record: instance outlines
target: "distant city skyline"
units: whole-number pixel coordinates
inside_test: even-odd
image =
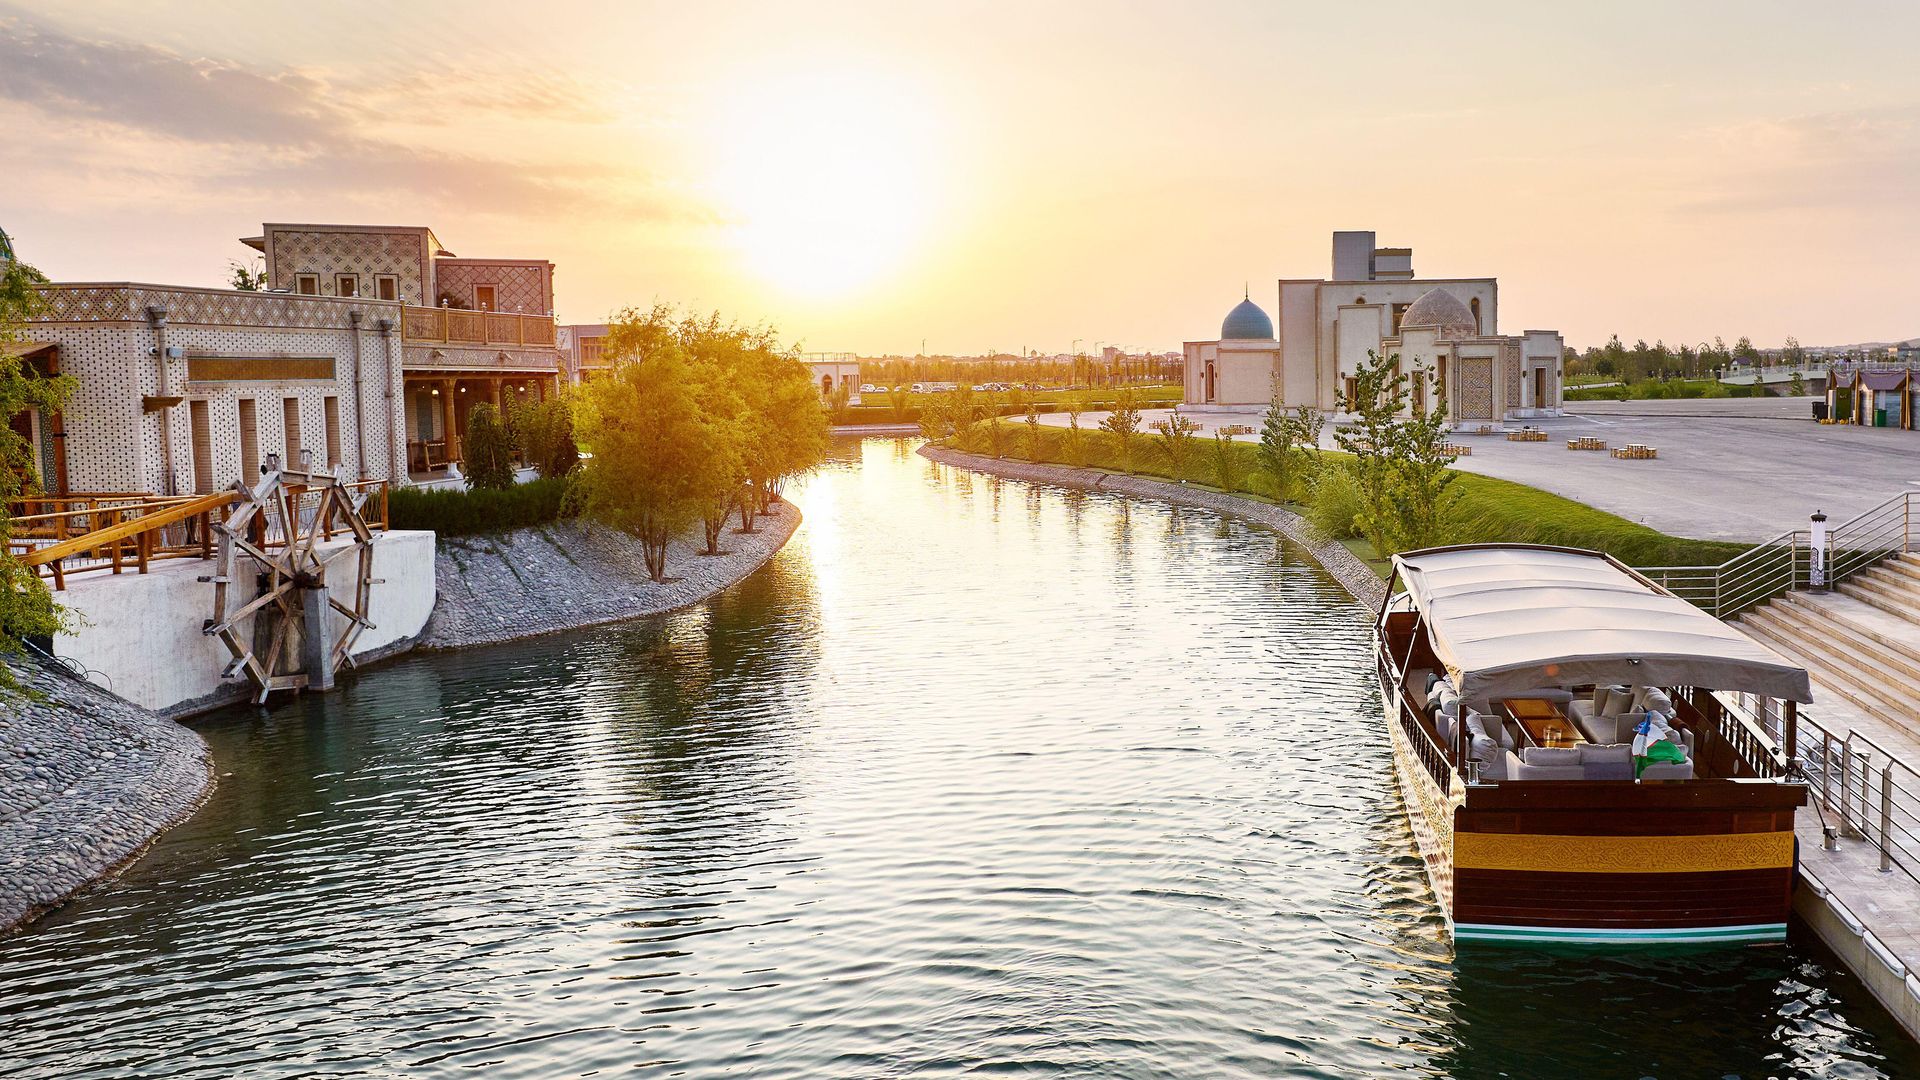
[[[168,8],[123,0],[36,8],[0,1],[0,117],[11,146],[0,219],[22,256],[56,278],[219,286],[262,220],[431,225],[454,251],[552,260],[562,321],[600,321],[615,307],[661,300],[774,326],[803,348],[880,355],[1070,352],[1074,338],[1159,352],[1213,336],[1244,286],[1271,313],[1279,278],[1326,276],[1332,229],[1377,229],[1383,242],[1413,246],[1420,277],[1499,276],[1502,332],[1557,326],[1577,349],[1620,337],[1680,345],[1748,335],[1760,348],[1902,340],[1920,333],[1910,265],[1920,241],[1920,86],[1907,55],[1920,10],[1883,4],[1698,6],[1631,4],[1553,11],[1512,3],[1460,9],[1387,2],[1355,9],[1250,3],[929,7],[863,4],[547,6],[537,20],[502,2],[295,9],[226,2]]]

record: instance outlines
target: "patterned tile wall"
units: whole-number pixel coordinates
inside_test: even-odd
[[[1508,410],[1522,408],[1522,392],[1523,366],[1517,347],[1507,346],[1502,349],[1501,361],[1504,371],[1505,398],[1502,408]]]
[[[385,340],[393,340],[392,360],[399,359],[398,340],[361,330],[364,429],[355,423],[352,375],[352,331],[168,325],[164,330],[166,345],[202,354],[331,356],[336,360],[337,378],[327,381],[220,383],[188,383],[185,358],[167,361],[171,393],[209,402],[215,481],[223,487],[240,477],[238,400],[255,399],[260,453],[285,453],[282,399],[298,398],[303,441],[324,466],[325,397],[338,396],[341,421],[341,458],[350,473],[357,471],[359,440],[365,439],[367,474],[374,478],[392,477],[394,464],[387,439],[399,422],[398,373],[389,362]],[[158,364],[151,354],[156,331],[143,325],[50,325],[35,325],[32,336],[60,344],[61,371],[77,377],[77,392],[65,415],[69,487],[73,490],[165,491],[170,470],[178,493],[193,489],[192,437],[186,404],[143,414],[141,396],[159,393]],[[171,463],[162,459],[161,424],[170,424]]]
[[[1455,392],[1461,420],[1485,420],[1493,418],[1493,360],[1489,358],[1459,358],[1450,379],[1456,383]]]
[[[435,305],[444,297],[452,297],[453,306],[476,309],[474,286],[479,283],[496,285],[496,311],[548,315],[553,309],[552,282],[548,268],[542,265],[531,266],[506,263],[492,264],[462,260],[439,259],[435,261]]]
[[[335,296],[335,274],[351,273],[359,276],[358,288],[363,296],[375,296],[375,275],[395,274],[402,297],[409,303],[433,303],[423,278],[425,236],[417,230],[388,232],[277,230],[270,232],[269,286],[293,290],[299,274],[311,273],[319,276],[320,296]]]

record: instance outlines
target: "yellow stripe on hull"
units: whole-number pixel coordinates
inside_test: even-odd
[[[1794,836],[1793,832],[1662,836],[1610,836],[1472,833],[1454,833],[1454,867],[1464,869],[1586,873],[1662,873],[1717,872],[1783,868],[1792,866]]]

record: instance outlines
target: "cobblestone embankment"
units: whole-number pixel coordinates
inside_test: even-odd
[[[639,541],[613,529],[569,522],[493,536],[450,538],[439,541],[436,559],[438,599],[419,647],[442,649],[489,644],[664,612],[699,602],[746,577],[777,553],[801,522],[800,511],[791,502],[782,502],[756,520],[756,533],[739,534],[730,526],[721,539],[722,556],[703,556],[704,539],[697,533],[670,543],[666,583],[653,583],[647,575]]]
[[[1272,528],[1301,546],[1358,601],[1376,611],[1384,600],[1385,583],[1366,562],[1335,540],[1328,539],[1298,515],[1277,506],[1200,487],[1089,469],[993,458],[924,444],[918,452],[933,461],[1008,478],[1066,486],[1081,490],[1111,492],[1207,509]]]
[[[208,748],[196,733],[72,676],[51,662],[20,654],[5,662],[27,693],[0,698],[0,932],[18,926],[135,860],[158,835],[190,816],[212,789],[213,777]]]

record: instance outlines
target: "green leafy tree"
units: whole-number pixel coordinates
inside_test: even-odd
[[[1135,455],[1141,432],[1142,418],[1136,393],[1131,388],[1121,388],[1108,416],[1100,422],[1100,428],[1106,432],[1114,448],[1116,462],[1124,472],[1131,474],[1135,471]]]
[[[1023,457],[1030,461],[1041,461],[1043,454],[1043,434],[1036,402],[1029,396],[1025,403]]]
[[[477,402],[470,407],[463,442],[463,463],[469,489],[505,490],[515,483],[514,449],[511,437],[498,409],[489,402]]]
[[[851,387],[843,382],[836,385],[829,396],[827,407],[833,425],[843,425],[849,423],[851,416]]]
[[[1150,425],[1161,436],[1159,449],[1168,466],[1170,477],[1177,482],[1183,482],[1188,467],[1199,450],[1197,434],[1200,426],[1190,417],[1175,410],[1166,420],[1157,421]]]
[[[1802,373],[1796,369],[1791,375],[1788,388],[1789,396],[1805,396],[1807,392],[1807,385]]]
[[[984,436],[983,443],[995,459],[1004,458],[1010,446],[1014,433],[1008,424],[1001,422],[999,400],[995,392],[988,392],[985,396],[983,411],[985,415],[982,425]]]
[[[1446,410],[1443,401],[1422,414],[1406,415],[1409,402],[1408,380],[1397,354],[1382,355],[1371,351],[1356,372],[1355,423],[1336,432],[1336,440],[1352,457],[1351,472],[1363,506],[1355,521],[1359,532],[1384,556],[1438,543],[1452,502],[1450,488],[1457,475],[1450,468],[1454,455],[1446,449]],[[1431,372],[1423,380],[1432,383]]]
[[[649,316],[630,310],[616,317],[609,331],[605,353],[614,361],[605,375],[581,386],[575,420],[582,438],[593,454],[570,491],[585,516],[638,538],[649,577],[664,582],[669,541],[698,516],[701,492],[697,476],[710,441],[717,436],[701,413],[694,385],[695,370],[687,354],[657,309]]]
[[[70,613],[55,603],[45,583],[11,554],[7,541],[12,533],[10,510],[14,498],[40,490],[41,478],[34,472],[32,446],[10,425],[12,420],[30,408],[46,413],[63,408],[75,389],[75,382],[68,376],[49,377],[32,370],[26,361],[8,349],[0,348],[0,655],[17,651],[23,638],[50,637],[75,625]],[[21,336],[24,322],[41,311],[44,305],[36,288],[47,279],[32,267],[16,259],[6,234],[0,231],[0,346]],[[0,689],[15,689],[14,676],[0,664]]]
[[[1065,449],[1066,463],[1074,467],[1084,467],[1087,463],[1084,432],[1079,420],[1086,409],[1086,393],[1080,390],[1071,390],[1062,397],[1062,406],[1068,417],[1068,427]]]
[[[1277,391],[1264,418],[1254,456],[1260,470],[1268,476],[1275,498],[1285,501],[1297,497],[1310,482],[1324,425],[1324,415],[1305,404],[1289,411],[1280,400]]]
[[[1237,493],[1243,487],[1245,475],[1245,461],[1232,437],[1223,432],[1216,431],[1207,450],[1208,464],[1216,485],[1222,490],[1230,493]]]
[[[909,389],[905,384],[892,386],[887,392],[887,396],[892,418],[896,423],[903,423],[907,420],[911,399],[911,394]]]
[[[570,395],[564,393],[542,400],[525,397],[509,405],[509,430],[527,465],[537,470],[542,478],[562,477],[571,473],[579,463],[578,447],[575,441]]]

